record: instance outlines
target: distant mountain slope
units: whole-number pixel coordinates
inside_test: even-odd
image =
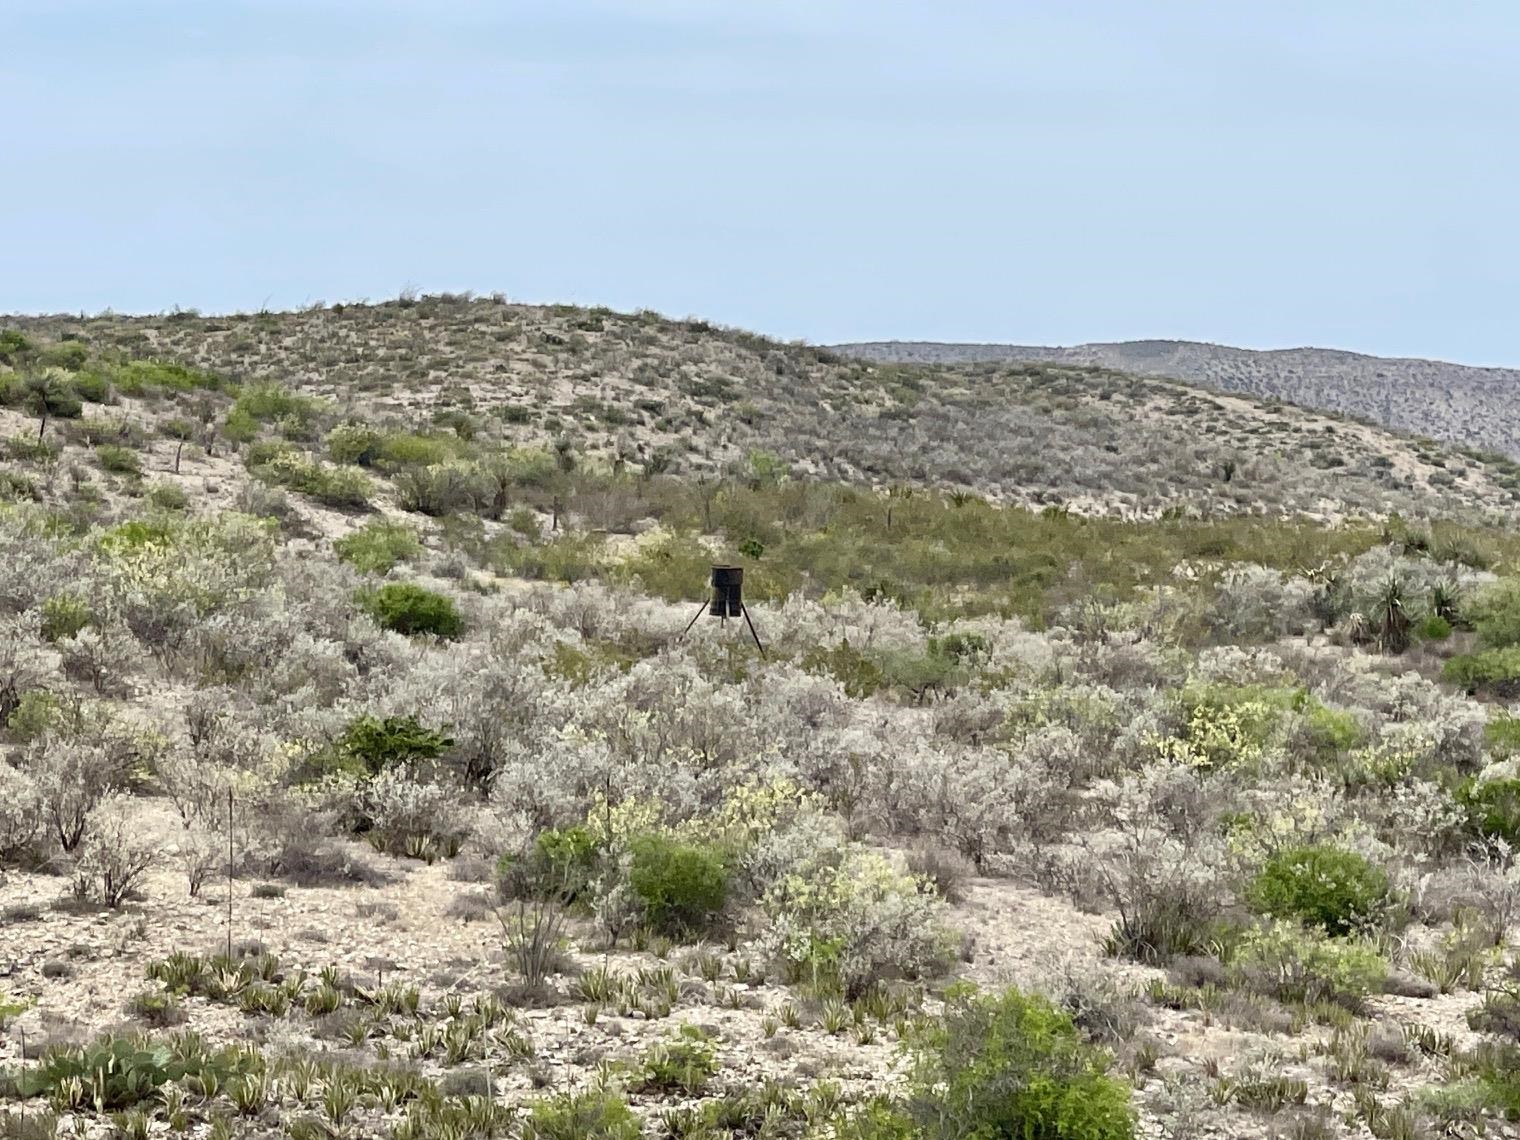
[[[837,345],[839,352],[884,363],[948,364],[1034,361],[1100,367],[1148,375],[1165,376],[1218,389],[1289,401],[1304,406],[1336,411],[1387,426],[1520,458],[1520,369],[1476,367],[1422,359],[1377,357],[1330,349],[1310,348],[1258,351],[1190,341],[1148,340],[1063,347],[894,341]]]
[[[798,474],[880,487],[904,483],[1089,514],[1153,517],[1164,513],[1446,516],[1507,515],[1520,504],[1520,463],[1462,457],[1443,446],[1338,416],[1101,367],[1019,362],[948,366],[879,364],[821,349],[653,314],[441,296],[277,313],[0,317],[46,346],[27,369],[67,363],[69,341],[81,341],[107,359],[162,359],[207,369],[234,383],[274,383],[321,401],[320,424],[287,424],[285,438],[322,456],[326,429],[347,418],[467,437],[475,449],[559,441],[587,461],[611,470],[688,475],[711,487],[717,473],[749,470],[753,452],[772,453]],[[128,391],[109,419],[148,428],[176,416],[217,424],[228,415],[225,396],[189,392],[151,398]]]

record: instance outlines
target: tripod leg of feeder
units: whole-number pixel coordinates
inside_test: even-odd
[[[707,607],[707,603],[703,602],[699,606],[698,610],[683,631],[683,637],[688,634]]]
[[[751,634],[763,659],[768,659],[765,649],[759,638],[748,612],[747,606],[741,608],[741,611]]]

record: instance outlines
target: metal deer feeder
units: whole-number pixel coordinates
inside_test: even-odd
[[[712,566],[710,581],[712,593],[710,601],[702,603],[683,633],[683,637],[691,630],[705,611],[708,615],[718,617],[724,625],[729,617],[743,617],[750,633],[763,658],[767,655],[743,601],[742,592],[744,570],[740,566]]]

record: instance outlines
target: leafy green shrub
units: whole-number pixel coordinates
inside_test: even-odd
[[[1496,710],[1484,726],[1485,740],[1496,756],[1503,758],[1520,752],[1520,717],[1514,717],[1501,710]]]
[[[1428,641],[1439,641],[1447,639],[1452,634],[1452,627],[1451,622],[1437,614],[1430,614],[1418,625],[1418,632],[1421,639]]]
[[[719,1069],[715,1052],[706,1033],[700,1027],[684,1023],[673,1038],[656,1043],[641,1058],[630,1090],[639,1093],[680,1093],[689,1097],[701,1096]]]
[[[33,998],[15,998],[7,991],[0,988],[0,1030],[6,1029],[14,1018],[30,1009],[33,1003]]]
[[[19,330],[6,329],[0,331],[0,363],[12,365],[30,357],[35,351],[35,344]]]
[[[343,467],[330,466],[301,454],[282,444],[262,444],[251,447],[244,461],[251,473],[264,482],[288,488],[309,496],[327,505],[337,507],[362,507],[367,505],[373,489],[371,482],[362,472]]]
[[[1464,781],[1457,789],[1456,800],[1467,810],[1472,826],[1484,836],[1502,838],[1512,846],[1520,846],[1520,779],[1504,778],[1484,780],[1474,777]]]
[[[170,483],[158,483],[149,490],[147,497],[149,504],[161,510],[178,512],[186,510],[189,504],[188,496],[182,488]]]
[[[10,390],[15,394],[7,402],[17,402],[30,414],[42,418],[77,419],[83,414],[83,404],[72,382],[62,373],[55,371],[45,374],[29,377]]]
[[[329,458],[335,463],[365,466],[372,466],[378,455],[383,434],[377,429],[358,423],[346,423],[333,428],[325,438]]]
[[[827,850],[809,858],[769,887],[761,901],[770,923],[760,943],[790,979],[842,990],[846,997],[855,998],[888,977],[921,978],[940,974],[952,959],[955,938],[942,922],[943,903],[925,883],[901,872],[880,854],[852,844],[842,849]]]
[[[442,732],[426,727],[414,716],[389,717],[382,719],[366,715],[349,723],[335,743],[336,754],[341,758],[341,767],[356,774],[374,775],[403,764],[436,758],[454,744],[453,739]]]
[[[91,607],[83,598],[70,594],[59,594],[47,599],[41,607],[41,633],[44,639],[50,642],[56,642],[70,638],[92,623],[94,617]]]
[[[645,923],[653,930],[671,936],[701,935],[710,931],[726,903],[728,888],[728,871],[724,854],[713,848],[682,842],[661,833],[645,833],[631,842],[630,885],[642,908]]]
[[[1251,883],[1248,894],[1255,911],[1278,918],[1295,919],[1321,928],[1331,935],[1344,935],[1367,926],[1386,905],[1389,894],[1388,876],[1357,853],[1327,845],[1303,845],[1279,851],[1270,858]]]
[[[1387,963],[1374,948],[1358,941],[1333,938],[1316,929],[1303,929],[1289,922],[1279,921],[1247,931],[1236,951],[1230,966],[1235,980],[1246,988],[1281,1001],[1309,1004],[1328,1002],[1356,1009],[1368,995],[1380,991],[1387,974]]]
[[[278,384],[255,384],[243,389],[234,405],[234,411],[259,422],[267,423],[282,420],[293,420],[303,424],[315,419],[322,411],[323,407],[320,401],[294,393]]]
[[[115,387],[124,394],[138,396],[157,390],[168,390],[185,392],[199,390],[219,390],[225,386],[221,378],[214,374],[173,362],[137,360],[122,364],[112,372],[110,378]]]
[[[442,517],[456,512],[472,510],[491,500],[490,490],[484,475],[476,465],[464,461],[453,460],[420,467],[410,467],[399,472],[393,481],[398,506],[405,510],[418,512],[435,517]]]
[[[1501,648],[1520,644],[1520,578],[1504,578],[1489,584],[1477,592],[1464,609],[1464,616],[1477,633],[1482,644],[1490,648]]]
[[[445,732],[427,727],[414,716],[389,717],[382,719],[367,714],[350,722],[330,747],[318,751],[307,757],[291,776],[296,783],[310,783],[331,775],[343,774],[363,780],[414,762],[435,759],[455,743]]]
[[[885,1097],[875,1097],[856,1107],[841,1119],[834,1121],[831,1134],[835,1140],[913,1140],[920,1135],[916,1130],[912,1118],[897,1104]]]
[[[109,376],[97,371],[88,370],[79,372],[74,377],[74,385],[82,400],[90,403],[105,404],[116,402]]]
[[[522,1140],[640,1140],[643,1135],[638,1119],[621,1096],[605,1091],[591,1090],[579,1093],[565,1093],[532,1103],[522,1129]]]
[[[421,554],[422,547],[415,530],[403,523],[380,520],[372,520],[356,531],[334,542],[334,548],[339,557],[365,573],[386,574],[399,562],[414,558]]]
[[[410,583],[390,583],[371,591],[362,591],[356,600],[358,604],[384,628],[406,635],[430,634],[446,639],[456,638],[463,630],[464,622],[451,598]]]
[[[1520,645],[1511,645],[1452,657],[1443,668],[1444,679],[1470,692],[1492,690],[1497,696],[1510,697],[1520,694]]]
[[[602,572],[605,562],[603,555],[604,543],[599,535],[564,532],[541,544],[523,544],[512,541],[493,543],[491,550],[491,563],[497,571],[531,579],[572,583],[596,578]]]
[[[134,1017],[153,1027],[162,1028],[183,1023],[188,1018],[175,994],[151,990],[144,990],[134,995],[127,1003],[128,1012]]]
[[[949,995],[943,1020],[922,1025],[908,1039],[914,1062],[906,1110],[916,1126],[914,1135],[932,1140],[961,1140],[966,1137],[1016,1137],[1020,1140],[1129,1140],[1135,1133],[1128,1086],[1108,1074],[1109,1060],[1104,1052],[1086,1044],[1069,1016],[1039,996],[1027,996],[1012,988],[1000,995],[984,995],[970,988],[954,987]],[[889,1127],[881,1135],[899,1135]]]
[[[97,461],[104,470],[115,473],[130,475],[140,475],[142,470],[140,456],[133,450],[125,446],[103,444],[94,448]]]
[[[468,450],[458,438],[440,434],[424,434],[396,432],[383,435],[378,444],[375,465],[387,470],[400,470],[406,468],[424,468],[445,464],[466,454]]]
[[[77,372],[83,367],[89,356],[89,351],[86,345],[77,341],[62,341],[43,348],[37,355],[37,364],[42,367],[56,367],[71,372]]]
[[[526,898],[555,899],[573,902],[584,893],[594,873],[602,847],[599,838],[583,824],[559,828],[548,828],[540,831],[526,855],[503,854],[496,864],[496,883],[498,893],[503,900]]]

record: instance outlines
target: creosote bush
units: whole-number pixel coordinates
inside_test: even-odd
[[[630,885],[641,906],[644,921],[650,929],[666,935],[690,938],[709,934],[723,910],[727,897],[729,875],[724,853],[709,847],[679,841],[657,832],[635,837],[631,843]]]
[[[369,591],[360,592],[357,603],[384,628],[405,635],[429,634],[445,639],[457,638],[464,630],[463,619],[451,598],[410,583],[390,583]]]
[[[609,1091],[588,1090],[580,1093],[566,1093],[532,1103],[523,1125],[522,1140],[641,1140],[643,1132],[638,1120],[623,1098]]]
[[[1315,928],[1301,928],[1290,922],[1278,921],[1249,930],[1235,951],[1230,965],[1235,978],[1245,987],[1280,1001],[1303,1004],[1332,1003],[1356,1010],[1369,995],[1380,992],[1388,972],[1387,962],[1368,944],[1348,939],[1334,938]]]
[[[334,542],[334,549],[340,558],[362,572],[384,575],[394,568],[398,563],[416,558],[422,553],[422,547],[415,530],[406,524],[384,520],[372,520],[356,531]]]
[[[1387,904],[1389,895],[1388,876],[1355,852],[1323,845],[1307,845],[1288,848],[1273,855],[1253,880],[1249,894],[1253,906],[1260,913],[1278,918],[1295,919],[1321,928],[1331,935],[1345,935],[1367,927]]]
[[[1109,1060],[1102,1051],[1086,1044],[1068,1015],[1040,997],[1010,989],[1001,994],[986,994],[958,986],[950,992],[943,1022],[920,1026],[908,1040],[915,1061],[905,1113],[914,1126],[913,1135],[938,1140],[957,1140],[967,1136],[1018,1137],[1022,1140],[1127,1140],[1135,1134],[1128,1086],[1108,1073]]]

